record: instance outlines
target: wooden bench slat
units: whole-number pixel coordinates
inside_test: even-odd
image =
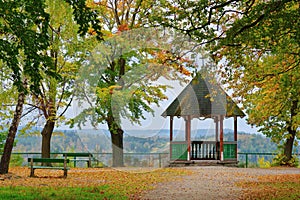
[[[33,162],[37,162],[50,163],[64,163],[65,161],[65,159],[61,158],[28,158],[28,162],[31,162],[31,159],[33,159]],[[67,164],[68,163],[70,162],[69,159],[66,159]]]
[[[33,166],[34,169],[59,169],[64,170],[66,168],[63,167],[58,167],[44,166]],[[66,169],[70,170],[69,169],[71,168],[67,167]]]
[[[76,162],[79,161],[86,161],[87,163],[87,167],[91,167],[91,166],[93,155],[92,153],[78,152],[80,153],[68,152],[67,153],[63,153],[63,156],[66,157],[72,157],[76,158],[71,160],[74,161],[74,165],[76,168]],[[87,157],[87,159],[77,159],[77,157]]]
[[[91,157],[89,156],[93,157],[94,156],[90,153],[63,153],[63,156],[80,157]]]

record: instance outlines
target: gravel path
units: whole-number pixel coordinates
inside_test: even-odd
[[[155,185],[155,189],[141,195],[141,199],[148,200],[166,199],[179,200],[191,199],[192,200],[206,200],[229,199],[233,200],[239,198],[242,192],[242,188],[237,187],[235,183],[243,181],[257,180],[258,176],[265,175],[292,174],[300,174],[300,169],[292,168],[267,169],[251,168],[246,169],[244,168],[220,167],[187,167],[186,169],[194,171],[193,175],[185,176],[180,178],[180,180],[166,183],[162,183]]]

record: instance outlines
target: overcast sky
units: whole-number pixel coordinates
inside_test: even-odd
[[[141,125],[136,124],[132,124],[129,120],[122,120],[122,127],[126,132],[130,133],[130,130],[154,130],[169,129],[170,126],[169,121],[170,121],[169,117],[165,118],[160,115],[165,111],[165,110],[184,88],[185,87],[180,85],[174,81],[168,82],[173,88],[168,89],[166,93],[168,99],[161,102],[160,107],[152,106],[155,112],[153,117],[151,113],[145,113],[146,120],[141,121]],[[192,119],[192,129],[215,129],[215,122],[211,119],[202,120],[196,119]],[[257,128],[251,126],[246,123],[246,117],[242,118],[238,118],[238,131],[242,131],[248,133],[257,133]],[[184,130],[185,126],[183,118],[174,117],[174,129],[179,129]],[[73,105],[68,112],[68,116],[75,116],[80,112],[77,106]],[[233,129],[233,118],[229,118],[224,120],[224,128]],[[100,129],[107,129],[106,124],[97,126]],[[87,126],[83,129],[89,129],[94,127]]]

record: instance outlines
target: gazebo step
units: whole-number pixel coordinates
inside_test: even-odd
[[[212,160],[193,160],[191,161],[171,161],[169,165],[171,167],[177,167],[194,166],[219,166],[223,165],[228,166],[237,166],[238,162],[239,161],[233,160],[228,161]]]

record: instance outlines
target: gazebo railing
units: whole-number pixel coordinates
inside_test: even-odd
[[[171,160],[187,160],[188,158],[188,143],[185,141],[173,141],[170,143],[171,147]]]
[[[237,160],[237,141],[224,141],[223,146],[224,152],[223,156],[224,154],[224,160]]]
[[[218,160],[219,158],[219,142],[211,141],[192,141],[191,144],[191,159],[194,160]]]

